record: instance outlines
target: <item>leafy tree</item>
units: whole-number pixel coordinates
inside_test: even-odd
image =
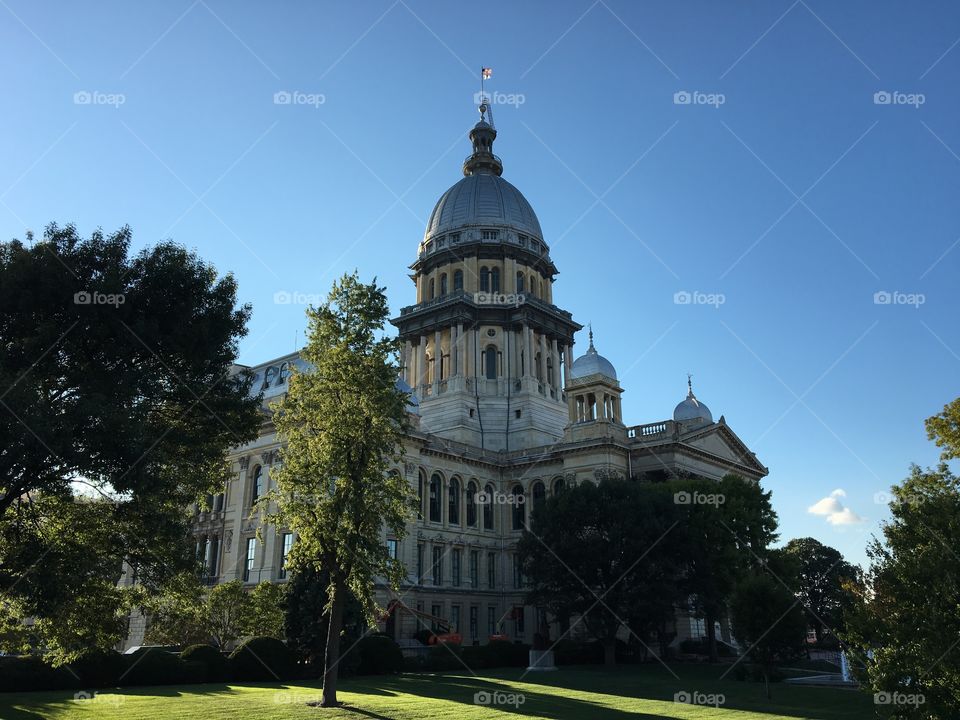
[[[792,659],[801,653],[806,636],[806,621],[798,600],[782,585],[768,573],[758,572],[741,578],[730,600],[730,612],[734,634],[749,656],[760,666],[764,678],[766,697],[770,698],[769,684],[772,671],[778,663]]]
[[[929,418],[925,422],[928,438],[934,441],[937,446],[943,448],[941,459],[947,460],[960,458],[960,397],[945,405],[941,413]]]
[[[255,636],[266,636],[284,640],[284,622],[287,591],[287,585],[264,581],[257,584],[249,593],[249,605],[247,614],[242,626],[244,635]]]
[[[318,571],[308,565],[291,573],[287,589],[283,629],[284,635],[301,659],[311,664],[324,658],[330,618],[325,609],[329,600],[329,573]],[[351,595],[344,610],[344,640],[350,643],[362,633],[365,622],[362,609],[356,599]]]
[[[187,646],[197,644],[206,644],[210,642],[212,634],[207,619],[204,594],[206,589],[195,572],[182,572],[166,583],[162,592],[143,599],[141,610],[150,619],[144,638],[146,644]]]
[[[533,588],[528,595],[528,603],[547,607],[557,617],[577,616],[603,645],[606,665],[615,664],[616,635],[622,625],[649,610],[654,623],[679,600],[678,560],[674,554],[670,534],[676,522],[676,507],[662,486],[623,480],[605,480],[598,484],[584,483],[548,499],[542,511],[534,514],[532,525],[523,535],[517,546],[525,576]]]
[[[184,508],[207,492],[217,492],[227,478],[226,448],[254,439],[259,423],[259,399],[250,395],[250,377],[234,371],[238,340],[245,335],[251,308],[236,305],[236,282],[178,245],[167,241],[130,257],[131,231],[126,227],[106,237],[100,230],[83,240],[74,227],[48,226],[41,241],[0,243],[0,446],[0,592],[20,615],[49,621],[48,627],[63,629],[65,619],[78,612],[76,642],[108,643],[116,634],[115,616],[121,600],[113,587],[127,558],[142,588],[155,589],[177,572],[193,567]],[[110,620],[92,635],[81,632],[83,617]],[[102,503],[75,502],[83,493],[106,500]]]
[[[834,634],[843,629],[843,610],[849,596],[843,586],[849,581],[857,581],[860,575],[860,569],[847,562],[839,551],[809,537],[790,540],[780,552],[793,571],[790,575],[780,575],[801,599],[802,605],[809,610],[811,616],[809,620],[816,634],[817,642],[822,641],[825,631]]]
[[[407,394],[397,388],[399,340],[382,335],[389,312],[384,290],[374,282],[362,285],[355,272],[336,281],[324,305],[308,309],[308,341],[300,356],[310,365],[309,371],[292,373],[288,394],[275,405],[274,423],[285,446],[281,451],[281,467],[272,473],[278,484],[272,496],[277,509],[273,519],[295,531],[299,538],[292,552],[294,565],[328,572],[330,581],[326,611],[329,615],[328,639],[326,643],[322,706],[338,706],[336,693],[344,612],[351,593],[357,598],[371,624],[378,614],[373,592],[375,578],[381,577],[397,588],[406,571],[389,557],[383,540],[384,526],[399,539],[404,536],[413,505],[412,490],[402,475],[388,472],[390,465],[400,459],[406,423]]]
[[[882,525],[883,539],[874,538],[866,550],[871,561],[864,590],[860,591],[854,610],[847,614],[847,631],[842,637],[857,650],[857,658],[864,664],[860,678],[870,690],[898,700],[895,709],[899,717],[922,718],[960,717],[960,601],[960,481],[944,463],[937,468],[924,470],[914,465],[909,476],[901,485],[892,487],[891,519]]]
[[[218,648],[225,649],[232,645],[245,634],[251,620],[251,604],[250,597],[239,579],[213,586],[204,602],[204,619],[211,638]]]

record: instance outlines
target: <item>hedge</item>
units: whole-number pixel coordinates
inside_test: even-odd
[[[228,663],[226,657],[216,648],[210,645],[198,644],[187,647],[181,654],[181,659],[186,663],[198,663],[202,666],[200,674],[203,678],[198,682],[208,682],[217,683],[226,681],[228,677]]]
[[[361,639],[356,645],[354,649],[359,655],[359,664],[356,670],[357,674],[364,675],[393,674],[401,671],[403,664],[403,655],[397,643],[390,637],[382,634],[373,634]]]
[[[250,638],[234,650],[229,659],[230,679],[241,681],[268,681],[290,679],[296,670],[296,661],[293,651],[282,641],[272,637],[263,636]]]

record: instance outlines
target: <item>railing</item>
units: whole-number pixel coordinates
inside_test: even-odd
[[[663,421],[659,422],[635,426],[626,429],[628,438],[650,439],[662,437],[671,434],[672,421]]]

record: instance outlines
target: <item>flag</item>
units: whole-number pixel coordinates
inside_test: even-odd
[[[482,69],[482,76],[483,80],[490,79],[492,75],[492,68],[484,67]]]

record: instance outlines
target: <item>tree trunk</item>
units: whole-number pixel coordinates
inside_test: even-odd
[[[604,662],[605,666],[616,666],[616,639],[614,637],[603,640],[604,658]]]
[[[763,671],[765,686],[765,692],[767,700],[771,699],[770,687],[769,678],[769,670],[765,665]]]
[[[705,614],[705,621],[707,633],[707,639],[709,658],[710,662],[714,663],[718,662],[718,655],[716,639],[715,618],[713,611],[707,611]]]
[[[346,588],[340,584],[335,584],[333,600],[331,606],[326,647],[321,707],[338,707],[340,704],[337,698],[338,664],[340,657],[340,637],[343,621],[343,611],[345,603]]]

